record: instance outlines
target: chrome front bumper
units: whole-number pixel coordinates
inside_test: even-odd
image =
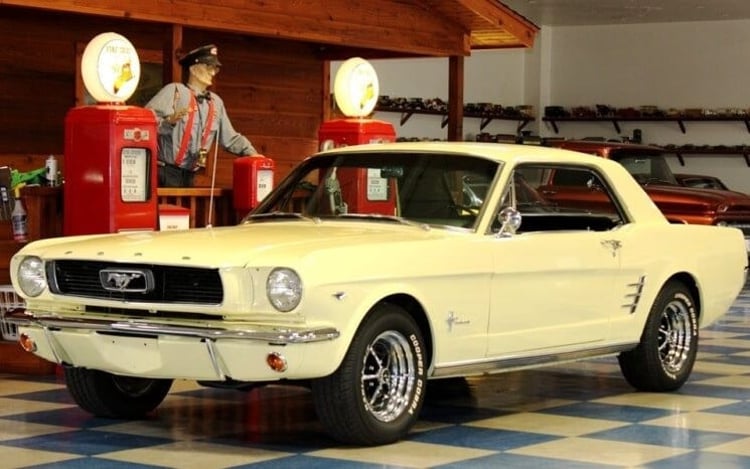
[[[36,314],[28,311],[18,310],[6,315],[5,319],[8,323],[18,326],[36,326],[46,329],[73,329],[117,333],[149,337],[168,336],[190,337],[194,338],[215,340],[222,339],[239,339],[253,341],[259,341],[271,344],[294,344],[316,342],[331,340],[338,338],[340,334],[338,330],[331,328],[286,328],[257,326],[252,329],[231,329],[227,328],[173,325],[152,322],[145,320],[120,320],[69,318],[46,314]]]

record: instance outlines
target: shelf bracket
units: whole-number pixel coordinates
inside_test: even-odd
[[[680,152],[676,152],[675,154],[681,166],[685,166],[685,164],[682,153]]]
[[[493,120],[493,117],[482,117],[480,123],[480,131],[485,129],[484,128]]]
[[[548,120],[545,122],[548,122],[552,127],[555,134],[559,134],[559,130],[557,124],[555,120]]]
[[[525,119],[521,121],[519,121],[517,128],[517,134],[521,134],[520,133],[523,129],[530,121],[530,119]]]
[[[744,152],[743,155],[744,158],[747,166],[750,167],[750,157],[748,153],[746,152]]]
[[[681,119],[677,121],[680,129],[683,134],[687,133],[686,132],[686,128],[683,119],[682,121]]]
[[[749,133],[750,131],[750,120],[746,119],[745,118],[744,122],[746,126],[746,130],[747,129]]]
[[[413,114],[413,112],[402,112],[401,115],[400,121],[400,125],[403,126],[409,119]]]
[[[619,121],[615,119],[613,119],[612,122],[617,134],[619,134],[621,133],[621,129],[619,123]]]
[[[441,124],[441,128],[445,128],[448,123],[449,119],[449,117],[447,114],[442,116]]]

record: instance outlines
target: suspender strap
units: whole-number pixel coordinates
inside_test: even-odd
[[[189,100],[188,117],[184,133],[183,134],[178,152],[175,158],[175,165],[181,167],[187,152],[191,137],[196,113],[198,109],[197,101],[193,93],[190,93]],[[211,131],[215,110],[214,104],[213,100],[208,100],[208,113],[201,140],[201,148],[207,148],[207,144]]]

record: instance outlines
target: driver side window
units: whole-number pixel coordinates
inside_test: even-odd
[[[606,182],[597,172],[587,167],[571,165],[548,165],[531,164],[521,165],[514,170],[512,187],[506,189],[498,213],[505,207],[514,206],[523,218],[518,232],[575,230],[604,231],[615,227],[625,222],[625,218]],[[499,229],[501,221],[496,220],[492,228]]]

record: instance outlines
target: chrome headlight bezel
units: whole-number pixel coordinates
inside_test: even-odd
[[[303,290],[303,285],[300,276],[292,269],[284,267],[277,267],[270,272],[266,280],[266,294],[270,303],[277,311],[284,312],[289,312],[296,308],[301,302]]]
[[[36,256],[26,256],[18,265],[16,275],[18,286],[22,292],[30,297],[36,297],[42,294],[47,288],[47,283],[45,273],[44,261],[40,258]]]

